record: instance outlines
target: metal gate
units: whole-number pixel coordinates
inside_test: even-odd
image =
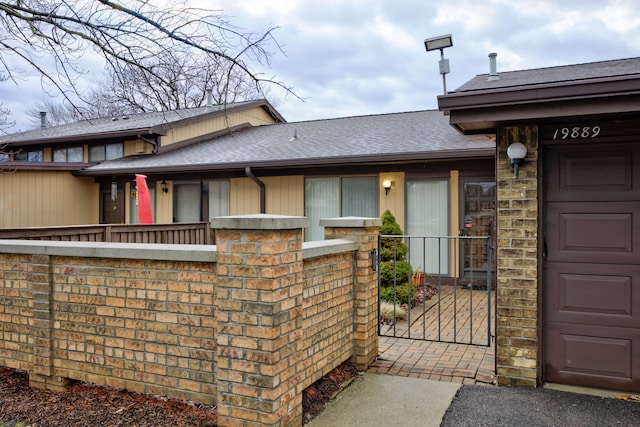
[[[492,288],[491,237],[463,236],[432,237],[401,235],[380,235],[378,239],[377,261],[378,279],[379,335],[419,340],[490,346],[492,334]]]

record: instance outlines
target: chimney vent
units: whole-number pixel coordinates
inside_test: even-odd
[[[47,113],[46,111],[42,111],[38,114],[40,114],[40,125],[41,129],[43,129],[47,127],[47,123],[46,119]]]
[[[487,80],[492,81],[499,80],[499,76],[497,72],[497,63],[496,59],[497,57],[497,53],[491,53],[487,56],[489,56],[490,62],[490,71],[489,76]]]
[[[207,99],[207,106],[209,107],[213,106],[213,98],[212,89],[210,88],[208,89],[206,89]]]

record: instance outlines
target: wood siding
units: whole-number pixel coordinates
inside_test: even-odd
[[[284,176],[282,177],[268,177],[258,178],[265,183],[266,199],[266,213],[271,214],[300,216],[304,215],[304,176]],[[230,195],[230,215],[237,215],[254,214],[260,212],[260,188],[258,184],[254,182],[249,178],[230,179],[231,194]]]
[[[161,146],[167,146],[177,142],[183,141],[242,124],[249,123],[255,126],[275,123],[274,119],[261,107],[258,107],[244,111],[231,113],[227,115],[219,116],[206,120],[202,120],[195,122],[188,122],[181,126],[168,130],[167,135],[161,138]]]
[[[13,227],[52,226],[99,223],[99,186],[93,182],[93,178],[75,177],[68,171],[38,171],[23,170],[12,173],[0,173],[0,228]]]

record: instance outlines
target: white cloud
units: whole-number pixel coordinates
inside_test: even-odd
[[[193,5],[222,11],[235,25],[254,31],[263,31],[272,26],[280,27],[274,34],[287,53],[274,55],[271,69],[260,68],[263,73],[294,87],[297,94],[309,100],[304,103],[273,88],[272,94],[283,100],[276,107],[289,121],[436,108],[436,96],[442,93],[442,80],[438,70],[439,52],[424,52],[423,40],[428,37],[452,33],[455,45],[445,50],[445,56],[450,59],[451,73],[446,76],[448,89],[454,89],[478,74],[487,73],[489,68],[488,52],[498,52],[498,71],[505,71],[640,56],[640,15],[637,11],[637,0],[450,0],[441,4],[423,0],[325,0],[318,2],[299,0],[217,0],[192,0]],[[4,82],[0,87],[2,100],[7,92]],[[31,86],[39,90],[39,84]]]

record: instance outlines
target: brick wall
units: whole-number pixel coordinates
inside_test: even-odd
[[[303,358],[300,363],[304,376],[301,386],[302,390],[309,386],[319,379],[327,370],[327,366],[337,366],[351,357],[354,328],[353,261],[353,254],[346,252],[305,259],[304,264],[305,275],[303,293],[303,328],[305,333],[302,345]]]
[[[496,368],[499,384],[519,386],[536,386],[539,367],[538,348],[538,293],[538,178],[537,174],[538,146],[537,127],[531,127],[511,127],[499,129],[497,136],[497,234],[497,260],[496,347]],[[528,152],[524,164],[520,167],[519,178],[514,178],[514,172],[506,153],[509,144],[517,141],[526,145]]]
[[[0,365],[29,371],[31,385],[61,390],[74,379],[219,406],[220,425],[301,425],[301,396],[302,390],[350,357],[364,368],[376,357],[377,348],[368,341],[377,333],[377,323],[368,321],[368,311],[377,312],[376,302],[369,297],[376,284],[368,256],[369,244],[343,238],[303,244],[302,239],[305,218],[260,215],[218,220],[218,246],[155,245],[79,242],[3,241],[0,251]],[[334,220],[341,234],[364,237],[378,228],[351,221]]]

